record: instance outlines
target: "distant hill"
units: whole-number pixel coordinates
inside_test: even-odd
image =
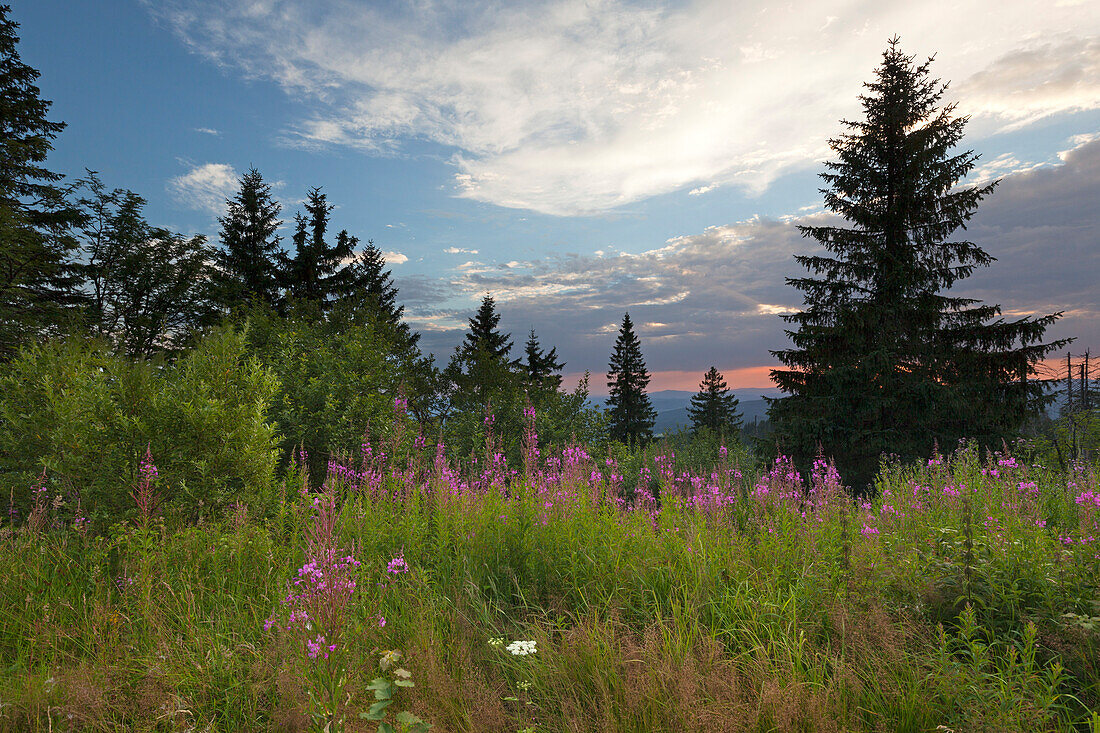
[[[649,393],[651,403],[658,412],[654,427],[654,433],[658,434],[665,433],[690,426],[690,420],[687,409],[695,392],[679,390],[665,390]],[[773,389],[735,389],[730,391],[739,399],[739,410],[744,418],[744,423],[751,424],[754,419],[763,420],[766,416],[767,404],[763,397],[780,397],[780,391]],[[590,400],[598,406],[606,407],[607,397],[594,397]]]

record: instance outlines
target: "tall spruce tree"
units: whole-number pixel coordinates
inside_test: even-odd
[[[862,101],[864,120],[843,123],[850,131],[829,142],[838,159],[826,164],[824,206],[847,221],[851,226],[800,226],[802,234],[816,239],[831,255],[797,256],[797,261],[819,277],[788,278],[787,283],[804,292],[805,310],[782,318],[798,327],[787,332],[794,348],[771,352],[788,368],[772,370],[772,378],[788,396],[769,403],[780,447],[805,465],[819,450],[835,458],[845,479],[859,490],[871,480],[884,452],[908,459],[929,454],[935,445],[952,446],[965,436],[993,446],[1012,433],[1043,401],[1042,384],[1028,378],[1039,359],[1067,342],[1040,343],[1045,330],[1062,314],[1005,322],[998,306],[941,293],[995,259],[972,242],[949,238],[969,220],[981,200],[992,192],[996,184],[957,187],[979,158],[971,151],[953,153],[968,118],[953,118],[954,104],[936,108],[947,86],[929,77],[930,59],[919,66],[899,50],[897,38],[891,40]]]
[[[558,361],[556,347],[552,347],[549,351],[545,351],[541,348],[533,328],[531,328],[525,347],[526,362],[524,366],[528,382],[533,387],[537,389],[556,390],[560,388],[562,380],[560,372],[565,364]]]
[[[18,345],[54,332],[84,300],[80,289],[80,270],[73,256],[79,245],[71,230],[82,223],[82,213],[67,200],[67,191],[59,184],[63,177],[42,166],[65,124],[47,119],[51,102],[42,99],[35,83],[41,73],[22,62],[17,49],[19,24],[10,19],[10,5],[0,5],[0,361],[11,357]]]
[[[650,379],[629,313],[625,313],[609,364],[608,380],[609,394],[609,433],[611,438],[631,445],[651,438],[656,414],[645,391]]]
[[[216,269],[213,284],[215,297],[221,306],[229,310],[253,303],[262,304],[275,309],[280,303],[280,237],[277,233],[281,205],[272,198],[270,186],[254,166],[240,180],[240,189],[234,197],[226,200],[227,210],[225,216],[221,217],[220,247],[215,256]]]
[[[734,436],[742,427],[742,418],[738,411],[739,401],[731,392],[721,373],[713,365],[705,374],[701,383],[699,392],[691,398],[688,413],[695,431],[706,428],[717,434],[728,436]]]
[[[500,409],[514,401],[517,394],[522,394],[522,378],[516,362],[509,359],[512,343],[510,336],[499,331],[500,314],[496,310],[494,298],[486,294],[476,314],[469,319],[469,330],[461,345],[457,347],[441,376],[452,416],[476,417],[479,422],[488,402]]]

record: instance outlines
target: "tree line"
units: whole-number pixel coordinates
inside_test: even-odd
[[[518,359],[491,295],[485,296],[445,368],[420,353],[381,249],[343,229],[332,234],[332,205],[320,187],[309,189],[286,249],[279,233],[282,209],[258,170],[250,167],[220,218],[217,245],[151,225],[144,216],[145,199],[131,190],[107,187],[95,171],[69,184],[45,163],[63,123],[51,120],[35,82],[40,74],[19,58],[17,25],[0,5],[0,360],[11,361],[22,347],[68,334],[95,335],[132,360],[178,354],[219,322],[247,323],[253,348],[283,371],[279,378],[309,390],[308,361],[324,351],[317,337],[337,344],[332,359],[369,358],[348,327],[369,328],[371,348],[381,352],[387,395],[408,403],[419,423],[439,429],[470,450],[494,431],[498,440],[520,440],[524,405],[537,405],[557,438],[593,436],[639,445],[652,438],[655,412],[646,393],[650,378],[629,313],[625,314],[609,361],[607,413],[589,409],[587,375],[573,392],[563,392],[558,349],[543,346],[532,329]],[[786,396],[770,400],[769,422],[776,432],[766,438],[804,466],[819,454],[833,457],[854,487],[868,484],[885,453],[913,458],[970,437],[990,446],[1011,437],[1048,399],[1034,371],[1039,361],[1071,339],[1043,342],[1044,333],[1062,314],[1006,320],[997,306],[948,294],[956,283],[995,260],[975,243],[955,238],[997,184],[962,185],[979,158],[973,151],[957,152],[967,120],[941,101],[946,85],[930,76],[931,59],[920,64],[900,51],[892,38],[861,100],[863,115],[829,143],[836,159],[825,164],[823,202],[839,223],[799,228],[826,252],[795,258],[811,274],[786,280],[804,295],[803,310],[784,316],[791,347],[771,352],[784,366],[771,375]],[[707,370],[688,411],[695,429],[736,436],[742,426],[737,403],[717,367]],[[300,397],[285,396],[286,420],[301,419]],[[314,413],[341,422],[321,394]],[[315,350],[297,361],[287,355],[292,348]]]

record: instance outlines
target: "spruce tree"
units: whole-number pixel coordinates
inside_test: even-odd
[[[479,351],[485,353],[494,358],[506,361],[513,345],[510,334],[503,334],[497,329],[501,316],[496,310],[494,299],[489,294],[485,295],[477,312],[469,321],[470,330],[466,335],[461,350],[469,355]]]
[[[560,373],[565,364],[557,361],[556,346],[547,351],[543,351],[532,327],[525,345],[526,362],[524,366],[529,384],[536,389],[546,389],[555,391],[560,388],[562,377]]]
[[[786,331],[794,348],[771,352],[788,368],[772,371],[772,379],[789,396],[771,401],[770,412],[780,446],[804,465],[820,450],[833,457],[848,482],[860,489],[872,479],[882,453],[910,459],[931,453],[934,442],[950,447],[966,436],[988,445],[1000,445],[1042,402],[1042,384],[1028,378],[1044,355],[1067,342],[1040,343],[1045,331],[1061,314],[1005,322],[998,306],[941,293],[994,259],[973,242],[950,239],[997,184],[957,187],[979,158],[971,151],[954,153],[968,118],[953,118],[954,105],[937,107],[947,85],[929,77],[930,59],[919,66],[899,50],[897,38],[891,40],[866,94],[860,97],[865,119],[843,123],[849,131],[829,143],[839,159],[826,164],[824,206],[847,221],[849,226],[800,226],[802,234],[816,239],[830,254],[795,257],[818,277],[788,278],[787,283],[804,292],[805,310],[782,318],[798,328]]]
[[[295,232],[292,238],[295,249],[293,257],[284,257],[284,285],[289,296],[296,301],[312,304],[323,314],[328,312],[347,291],[347,264],[354,256],[354,248],[358,240],[344,231],[340,232],[333,244],[325,239],[334,205],[328,203],[326,195],[317,187],[309,190],[305,206],[307,217],[299,212],[295,218]]]
[[[367,244],[341,272],[337,291],[337,298],[348,303],[351,308],[366,308],[376,323],[385,323],[400,335],[410,349],[414,348],[421,335],[411,331],[403,320],[404,307],[397,302],[398,289],[394,284],[383,253],[371,239]],[[339,248],[354,252],[360,240],[351,236],[345,231],[341,231],[337,239]]]
[[[80,270],[73,256],[78,244],[71,230],[82,223],[81,212],[67,200],[67,191],[59,184],[63,177],[42,166],[65,124],[47,119],[51,102],[42,99],[35,83],[41,73],[22,62],[17,49],[19,24],[10,19],[11,6],[0,4],[0,360],[9,359],[19,345],[54,332],[84,300],[80,290]]]
[[[651,438],[656,414],[645,391],[650,379],[640,347],[640,343],[633,330],[633,325],[628,313],[625,313],[609,364],[608,381],[609,393],[608,406],[610,422],[609,432],[612,439],[631,444],[642,442]]]
[[[510,334],[502,334],[499,329],[500,314],[496,310],[494,298],[486,294],[475,316],[469,319],[469,331],[441,375],[451,416],[475,417],[480,423],[488,402],[499,410],[516,401],[517,395],[522,395],[522,376],[515,361],[508,359],[512,345]]]
[[[281,237],[275,232],[282,223],[278,218],[282,207],[272,198],[270,185],[265,183],[259,171],[253,167],[240,179],[240,189],[234,197],[226,201],[227,213],[218,220],[221,226],[220,239],[221,249],[216,253],[214,287],[215,297],[224,308],[232,309],[255,302],[275,309],[280,303],[279,277],[280,243]]]
[[[738,411],[739,400],[731,392],[721,374],[713,365],[705,374],[701,383],[699,392],[691,398],[688,413],[695,431],[706,428],[720,435],[733,436],[742,428],[742,418]]]

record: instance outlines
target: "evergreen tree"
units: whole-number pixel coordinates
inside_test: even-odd
[[[540,346],[533,328],[525,345],[526,364],[524,366],[529,384],[538,389],[558,390],[561,386],[562,378],[560,372],[564,365],[557,360],[556,346],[545,353]]]
[[[449,433],[460,440],[464,449],[482,428],[487,406],[503,419],[496,427],[502,431],[507,427],[518,436],[522,431],[519,421],[523,402],[523,374],[516,363],[508,358],[512,345],[510,335],[499,332],[500,315],[496,310],[493,297],[486,295],[475,315],[468,320],[470,329],[461,345],[457,347],[441,377],[444,387],[445,411],[450,426]]]
[[[633,330],[632,320],[626,313],[611,358],[607,375],[610,395],[608,400],[610,421],[609,432],[612,439],[632,444],[651,438],[656,414],[645,391],[650,379],[640,348],[640,343]]]
[[[72,255],[79,245],[71,230],[82,222],[80,212],[67,201],[67,191],[59,185],[62,176],[43,167],[53,141],[66,125],[46,119],[51,103],[40,98],[40,91],[35,83],[41,73],[21,61],[18,51],[17,23],[10,19],[11,6],[0,4],[0,361],[11,357],[18,345],[54,332],[82,300],[79,268]]]
[[[275,232],[282,223],[278,218],[282,207],[272,199],[270,185],[266,184],[258,170],[253,167],[240,179],[240,191],[231,199],[227,199],[227,214],[218,220],[221,226],[220,241],[221,249],[216,253],[214,287],[216,298],[223,307],[230,309],[252,303],[260,303],[272,308],[278,307],[280,300],[279,281],[280,243],[281,237]]]
[[[692,397],[688,413],[695,431],[706,428],[720,435],[733,436],[742,428],[742,418],[738,411],[739,401],[731,392],[721,374],[713,365],[705,374],[698,393]]]
[[[353,257],[356,240],[343,231],[332,245],[325,239],[334,205],[328,203],[326,195],[316,186],[309,190],[305,208],[307,216],[297,212],[295,219],[295,232],[292,238],[295,248],[294,256],[288,258],[284,257],[285,268],[284,283],[288,295],[297,301],[311,304],[323,314],[329,311],[346,289],[347,274],[343,272],[348,261]]]
[[[839,160],[826,164],[824,206],[848,221],[851,226],[800,226],[801,234],[815,238],[831,255],[797,256],[798,263],[820,276],[787,279],[788,283],[804,292],[805,310],[783,318],[798,328],[787,332],[794,348],[771,352],[789,368],[772,371],[772,379],[790,396],[771,401],[770,412],[781,447],[805,465],[820,450],[835,458],[843,476],[860,488],[871,480],[883,452],[909,459],[931,453],[934,442],[951,447],[964,436],[997,446],[1042,402],[1042,384],[1027,378],[1044,355],[1067,342],[1040,343],[1044,332],[1061,314],[1005,322],[998,306],[940,293],[994,259],[972,242],[949,240],[997,184],[956,188],[978,160],[973,151],[951,153],[961,139],[966,118],[952,118],[954,105],[936,108],[947,85],[928,77],[931,60],[919,65],[899,51],[896,37],[890,43],[862,101],[864,120],[843,123],[851,131],[829,142]]]
[[[513,345],[510,334],[501,334],[498,327],[501,315],[496,312],[494,299],[489,294],[485,295],[477,312],[470,320],[470,330],[466,335],[461,350],[469,355],[481,351],[494,358],[506,361]]]
[[[402,320],[405,307],[397,303],[398,290],[394,284],[384,256],[372,240],[368,240],[367,245],[341,273],[341,281],[337,290],[338,297],[361,308],[366,308],[376,321],[385,323],[401,332],[409,348],[414,348],[420,337],[418,333],[412,332]],[[345,230],[338,235],[338,247],[354,252],[359,242],[358,238],[350,236]]]

